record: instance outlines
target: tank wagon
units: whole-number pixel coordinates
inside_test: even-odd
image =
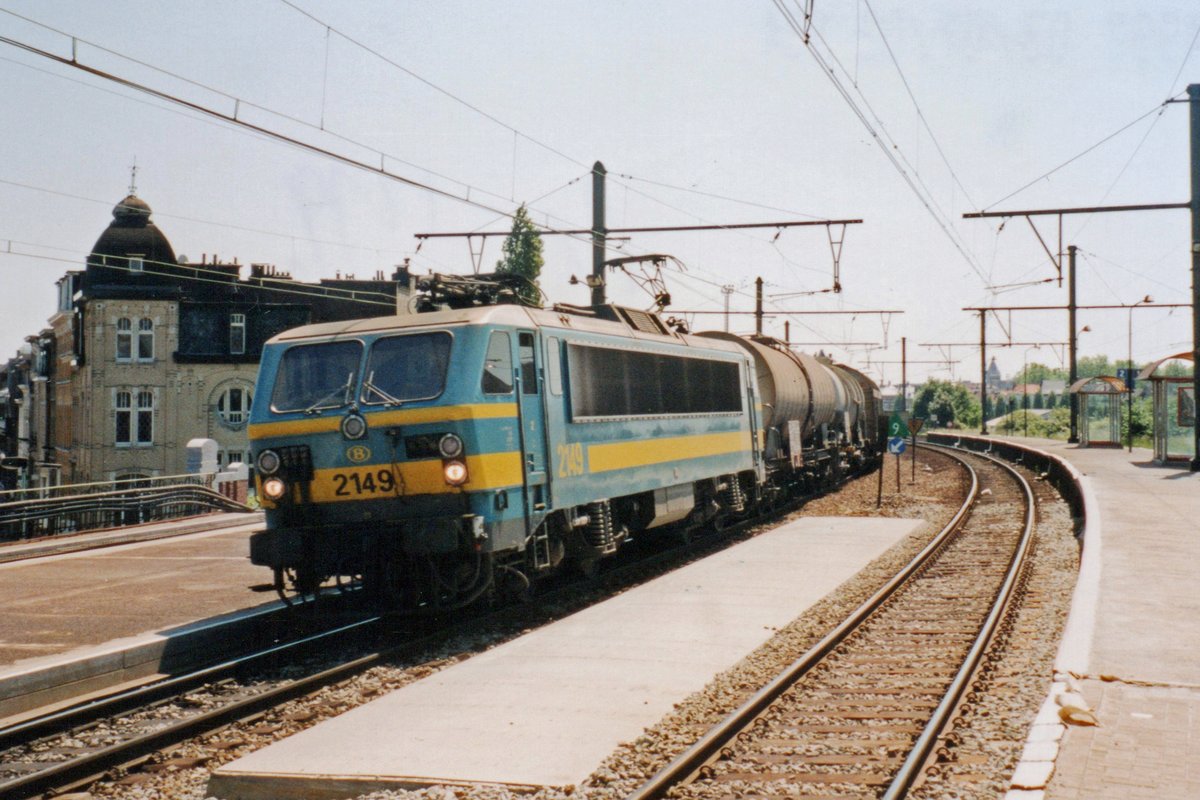
[[[314,593],[326,581],[358,584],[387,607],[406,610],[455,608],[500,589],[524,590],[533,581],[570,563],[588,571],[637,534],[684,531],[721,522],[797,494],[819,490],[879,456],[879,389],[859,372],[790,350],[774,340],[713,333],[690,335],[670,327],[655,314],[618,307],[532,309],[516,305],[494,305],[302,327],[275,336],[264,348],[249,427],[259,497],[266,511],[267,528],[251,538],[252,562],[272,569],[280,596]]]

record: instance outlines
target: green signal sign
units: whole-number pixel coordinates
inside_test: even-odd
[[[893,413],[888,424],[888,437],[908,437],[910,434],[909,429],[905,421],[900,415]]]

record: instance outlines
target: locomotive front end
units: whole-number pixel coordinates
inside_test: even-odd
[[[268,529],[251,537],[251,562],[274,569],[276,588],[284,598],[315,595],[323,584],[362,588],[389,607],[453,607],[475,599],[491,580],[491,553],[504,540],[506,502],[496,499],[521,480],[520,459],[511,443],[516,435],[516,405],[502,395],[484,396],[479,390],[486,346],[477,327],[422,316],[419,324],[395,318],[337,326],[310,326],[276,336],[264,349],[250,431],[259,498],[266,512]]]

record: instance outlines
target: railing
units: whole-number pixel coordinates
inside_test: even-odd
[[[162,484],[167,478],[146,479],[26,490],[19,490],[0,493],[0,541],[11,541],[129,525],[195,515],[215,511],[249,511],[248,507],[208,488],[204,476],[178,476],[173,484]],[[137,484],[96,492],[93,487],[110,486],[114,484]],[[68,494],[58,490],[85,490]],[[24,496],[13,499],[14,494]]]
[[[107,493],[132,489],[147,489],[185,485],[211,486],[214,476],[197,474],[183,474],[166,476],[127,478],[95,482],[35,487],[0,491],[0,505],[21,501]]]

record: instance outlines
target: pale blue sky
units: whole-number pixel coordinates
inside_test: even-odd
[[[904,309],[885,330],[874,316],[795,318],[791,336],[896,383],[901,335],[914,363],[939,357],[916,343],[978,340],[978,321],[962,306],[1062,304],[1067,291],[1053,283],[994,294],[985,287],[1049,278],[1054,272],[1025,221],[963,221],[963,211],[1186,201],[1189,195],[1187,106],[1172,104],[1013,197],[1004,198],[1200,81],[1200,55],[1190,49],[1200,24],[1200,7],[1185,1],[961,3],[953,0],[816,3],[812,33],[826,59],[836,58],[861,109],[879,119],[942,222],[923,206],[770,0],[734,2],[322,2],[318,0],[171,3],[0,1],[1,8],[138,61],[77,44],[79,61],[225,111],[237,104],[246,118],[373,163],[385,152],[389,170],[504,210],[529,200],[536,220],[590,227],[590,164],[601,159],[610,172],[608,221],[614,227],[769,221],[809,217],[865,219],[845,232],[840,293],[770,301],[773,309]],[[507,228],[495,214],[314,156],[0,43],[2,165],[0,171],[0,355],[7,357],[53,313],[55,279],[81,263],[129,185],[129,168],[136,157],[139,191],[179,254],[272,263],[306,281],[347,271],[364,278],[411,257],[417,270],[470,271],[465,241],[430,241],[417,254],[414,232]],[[821,227],[775,231],[641,235],[610,255],[666,251],[682,260],[688,272],[667,276],[677,309],[721,309],[720,284],[734,284],[733,308],[751,310],[754,277],[766,279],[768,295],[825,289],[832,283],[829,244]],[[1189,302],[1188,214],[1169,211],[1067,218],[1064,243],[1081,247],[1079,303]],[[543,287],[553,301],[584,303],[588,294],[567,279],[590,271],[590,246],[558,237],[547,240]],[[1149,310],[1135,314],[1135,358],[1146,360],[1190,347],[1190,315]],[[1081,354],[1125,355],[1125,312],[1080,312]],[[0,35],[70,56],[70,39],[0,12]],[[1064,341],[1065,314],[1014,314],[1012,336],[1021,341]],[[615,300],[645,308],[650,298],[617,275],[610,290]],[[978,378],[978,352],[957,348],[955,377]],[[872,11],[934,137],[926,131],[872,19]],[[1005,374],[1020,368],[1026,348],[994,351]],[[939,365],[913,363],[909,379],[951,374]],[[1027,358],[1057,365],[1061,356],[1044,347]],[[498,238],[484,251],[485,266],[500,256]],[[695,327],[721,327],[720,317],[702,317]],[[731,327],[750,330],[751,318],[739,315]],[[1054,225],[1047,218],[1041,227],[1053,247]],[[782,337],[781,316],[766,331]]]

